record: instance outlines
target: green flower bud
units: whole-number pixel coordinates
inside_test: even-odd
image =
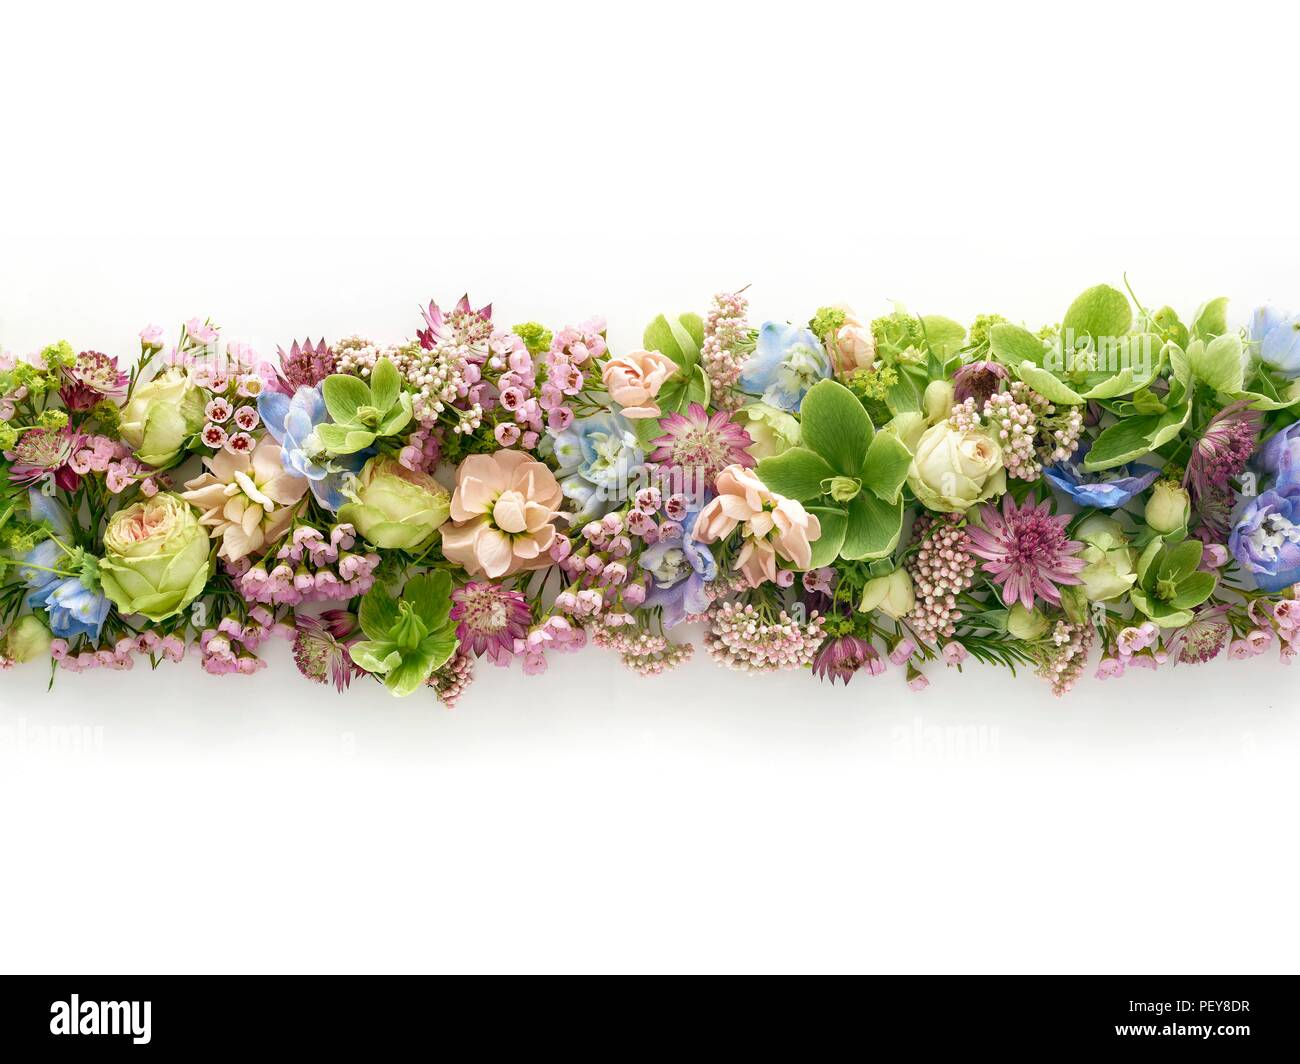
[[[1118,598],[1127,593],[1136,582],[1135,557],[1129,545],[1122,526],[1112,518],[1101,515],[1095,515],[1081,522],[1073,537],[1086,545],[1080,555],[1087,563],[1087,567],[1078,574],[1089,601],[1102,602]]]
[[[382,549],[418,550],[430,542],[450,514],[450,492],[431,476],[408,469],[393,458],[377,456],[366,463],[349,492],[353,500],[340,508],[337,514],[339,523],[349,523],[371,544]]]
[[[162,468],[175,464],[187,438],[200,430],[204,422],[203,394],[190,381],[185,370],[171,367],[148,382],[136,388],[130,400],[122,410],[120,432],[122,440],[132,447],[139,459],[153,466]]]
[[[955,403],[955,389],[953,383],[947,380],[934,380],[929,383],[924,391],[923,405],[927,420],[931,425],[936,424],[948,418]]]
[[[52,639],[50,630],[42,619],[34,615],[29,614],[21,617],[14,623],[5,637],[1,656],[20,664],[48,655]]]
[[[887,575],[873,579],[866,584],[859,608],[863,613],[877,610],[896,620],[911,612],[915,604],[915,596],[912,578],[906,570],[900,568]]]
[[[1007,626],[1008,633],[1017,639],[1028,641],[1040,639],[1046,635],[1051,625],[1047,617],[1035,609],[1028,609],[1018,601],[1010,608]]]
[[[138,613],[156,622],[178,614],[203,592],[212,570],[210,539],[195,510],[175,494],[162,493],[116,512],[109,522],[104,537],[105,552],[99,566],[104,594],[125,614]]]
[[[1177,482],[1167,479],[1160,479],[1155,485],[1145,508],[1145,519],[1148,526],[1161,535],[1169,535],[1185,529],[1190,515],[1190,496]]]

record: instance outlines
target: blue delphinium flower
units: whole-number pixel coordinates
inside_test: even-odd
[[[574,519],[575,523],[601,516],[626,496],[631,482],[642,470],[645,456],[630,422],[619,414],[603,413],[575,420],[565,429],[554,435],[553,445],[562,492],[579,505]]]
[[[331,456],[324,449],[315,431],[317,426],[329,420],[321,387],[298,387],[292,397],[276,391],[264,391],[257,400],[258,412],[269,433],[282,446],[281,461],[286,470],[308,480],[314,496],[323,508],[335,513],[347,500],[342,491],[347,477],[358,472],[374,450],[368,450],[344,456]]]
[[[1300,581],[1300,482],[1285,475],[1275,487],[1264,492],[1250,501],[1229,538],[1229,550],[1245,570],[1250,573],[1261,590],[1271,593],[1280,591]]]
[[[661,539],[643,552],[639,559],[639,565],[651,575],[652,583],[645,600],[646,607],[661,607],[664,626],[671,627],[682,622],[688,614],[702,614],[711,603],[704,587],[717,577],[717,565],[708,547],[692,538],[692,533],[701,508],[690,509],[681,522],[682,535],[671,539]]]
[[[1261,447],[1255,458],[1255,463],[1263,473],[1271,477],[1292,476],[1300,477],[1300,422],[1296,422],[1277,432]]]
[[[1288,315],[1269,306],[1257,308],[1253,315],[1250,330],[1250,340],[1258,345],[1258,354],[1263,362],[1277,369],[1289,378],[1300,377],[1300,314]]]
[[[820,380],[830,377],[832,372],[831,363],[820,341],[808,328],[767,321],[760,328],[754,352],[744,366],[738,384],[745,393],[759,396],[766,404],[791,412],[798,410],[807,391]]]
[[[46,610],[51,632],[59,638],[72,639],[83,634],[96,641],[112,605],[103,594],[86,586],[79,576],[65,576],[51,570],[67,572],[71,548],[67,544],[71,530],[68,516],[59,503],[33,490],[29,494],[32,517],[50,524],[52,537],[43,540],[27,553],[19,564],[19,575],[31,589],[26,599],[29,608]]]
[[[1085,441],[1071,459],[1044,468],[1043,475],[1058,490],[1080,505],[1104,509],[1114,509],[1124,505],[1154,483],[1161,476],[1161,471],[1153,467],[1137,463],[1099,472],[1086,472],[1083,464],[1090,447]]]

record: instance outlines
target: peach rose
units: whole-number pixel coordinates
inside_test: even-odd
[[[551,470],[518,450],[502,450],[489,455],[470,455],[459,466],[450,506],[451,524],[442,525],[443,556],[472,573],[494,579],[549,564],[547,553],[556,534],[552,521],[562,501],[562,492]]]
[[[871,370],[875,364],[875,339],[869,324],[863,323],[851,309],[843,306],[836,308],[845,311],[844,322],[834,334],[826,338],[828,348],[834,363],[836,377],[847,378],[861,370]]]
[[[752,471],[734,464],[720,472],[716,482],[717,496],[703,508],[694,526],[693,538],[706,544],[726,538],[740,526],[745,541],[734,566],[752,587],[777,579],[777,559],[785,560],[799,570],[806,570],[811,564],[811,544],[821,536],[820,522],[797,501],[772,493]]]
[[[635,351],[608,361],[602,372],[602,379],[612,399],[622,408],[621,413],[629,419],[659,417],[662,411],[654,400],[664,383],[678,371],[677,365],[668,357],[658,352]]]

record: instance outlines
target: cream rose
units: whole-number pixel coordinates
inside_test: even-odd
[[[992,437],[982,430],[961,430],[944,421],[926,430],[917,442],[907,480],[918,501],[927,508],[939,512],[964,512],[972,506],[1000,495],[1005,491],[1006,479],[1000,447]]]

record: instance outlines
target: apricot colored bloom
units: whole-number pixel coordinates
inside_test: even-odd
[[[741,465],[732,465],[721,471],[716,482],[717,497],[705,506],[695,524],[693,538],[706,544],[729,537],[738,527],[742,530],[743,544],[734,566],[752,587],[777,579],[778,559],[786,561],[799,570],[807,570],[811,563],[811,545],[821,534],[820,522],[798,502],[770,492],[755,473]]]
[[[181,497],[201,510],[201,523],[211,529],[210,536],[222,540],[217,556],[232,562],[259,552],[282,535],[292,521],[309,486],[307,479],[288,473],[282,466],[281,446],[267,436],[249,453],[237,454],[223,450],[204,460],[207,472],[187,482]]]
[[[655,399],[664,383],[679,371],[676,363],[666,356],[658,352],[635,351],[609,360],[602,371],[602,379],[612,399],[621,409],[623,416],[631,419],[659,417],[662,412]]]
[[[556,532],[552,522],[564,495],[550,469],[518,450],[504,450],[493,453],[467,456],[458,469],[450,513],[452,523],[442,526],[443,554],[449,560],[464,567],[470,574],[494,579],[551,564],[548,552]]]

